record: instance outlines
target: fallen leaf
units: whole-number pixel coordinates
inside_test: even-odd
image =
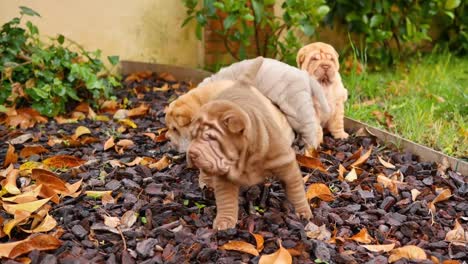
[[[320,227],[316,225],[312,222],[308,222],[308,224],[304,227],[304,231],[305,231],[308,238],[318,240],[325,241],[329,241],[331,238],[331,232],[327,230],[325,224],[321,225]]]
[[[7,150],[3,166],[5,169],[8,165],[16,163],[18,159],[18,155],[15,152],[15,147],[11,144],[9,144],[8,150]]]
[[[434,199],[433,201],[429,203],[429,207],[432,213],[434,214],[436,213],[436,209],[435,204],[438,202],[444,201],[449,199],[451,196],[452,195],[450,189],[443,189]]]
[[[30,202],[19,204],[11,204],[3,203],[2,205],[5,210],[9,213],[13,215],[15,214],[15,211],[20,211],[20,210],[29,212],[31,213],[35,211],[45,204],[50,200],[50,198],[46,198],[46,199],[37,200],[37,201]]]
[[[31,216],[31,213],[26,211],[18,210],[13,214],[15,218],[11,219],[3,225],[3,232],[10,237],[11,230],[16,226]]]
[[[16,184],[16,181],[19,174],[19,170],[15,169],[12,169],[8,174],[2,184],[4,189],[9,193],[12,194],[16,195],[21,193]]]
[[[124,119],[128,117],[128,110],[126,109],[120,109],[116,111],[113,116],[113,119],[118,120]]]
[[[46,159],[43,162],[46,166],[54,168],[70,168],[80,166],[86,162],[86,161],[76,157],[68,155],[58,155]]]
[[[31,178],[35,180],[37,184],[41,184],[49,188],[58,192],[59,193],[68,193],[68,189],[66,186],[66,182],[56,176],[56,174],[50,171],[42,169],[32,169],[32,173]]]
[[[8,126],[15,128],[20,125],[20,128],[25,129],[33,127],[36,123],[45,123],[49,120],[48,119],[40,115],[39,112],[31,108],[23,108],[19,109],[12,109],[14,110],[7,113],[7,117],[5,121]]]
[[[416,189],[412,189],[411,191],[412,199],[413,202],[416,201],[417,196],[421,193],[421,192]]]
[[[81,126],[77,127],[73,136],[72,135],[72,139],[77,139],[81,136],[87,134],[91,134],[91,133],[90,129],[84,126]]]
[[[104,215],[104,224],[109,227],[114,228],[115,228],[120,225],[120,219],[117,217],[112,217]]]
[[[170,161],[168,157],[167,156],[163,156],[162,158],[155,163],[149,165],[149,168],[155,168],[160,171],[168,167],[170,163]]]
[[[138,127],[136,123],[129,119],[123,118],[125,119],[119,119],[118,122],[121,123],[121,124],[131,128],[135,128],[134,129]]]
[[[355,241],[361,243],[367,244],[372,242],[372,238],[368,233],[367,228],[362,228],[359,232],[350,238],[350,239]]]
[[[341,182],[345,181],[344,174],[347,171],[345,167],[341,164],[339,164],[338,173],[338,178]]]
[[[362,145],[361,147],[349,157],[345,160],[347,161],[356,160],[360,157],[361,157],[363,148],[362,149]]]
[[[390,243],[392,244],[380,245],[360,245],[363,247],[372,252],[387,252],[391,251],[395,247],[395,243]]]
[[[394,180],[388,178],[384,175],[382,174],[378,174],[377,177],[377,182],[383,185],[384,187],[389,189],[393,194],[397,196],[399,195],[398,186],[399,185],[405,184],[405,183],[400,181]]]
[[[22,144],[23,144],[29,140],[34,138],[34,135],[31,133],[26,133],[28,134],[24,134],[8,141],[6,142],[13,145]]]
[[[312,183],[312,184],[308,186],[306,194],[306,196],[309,201],[314,198],[317,197],[322,200],[327,202],[331,202],[335,199],[333,195],[328,186],[322,183]]]
[[[262,255],[259,260],[258,264],[288,264],[292,263],[292,257],[290,253],[285,249],[282,246],[280,241],[279,244],[279,249],[275,252],[271,254],[267,255]]]
[[[133,141],[128,139],[121,139],[123,140],[119,140],[116,145],[119,146],[127,148],[130,148],[134,146],[135,145]]]
[[[102,197],[105,194],[109,194],[109,195],[113,192],[111,191],[85,191],[85,195],[89,197],[97,199]]]
[[[108,204],[114,204],[115,202],[115,200],[110,193],[106,193],[102,195],[101,200],[101,201],[104,206]]]
[[[23,203],[35,201],[37,200],[37,196],[39,195],[42,185],[37,185],[35,188],[30,191],[24,192],[20,194],[14,196],[8,197],[2,197],[2,200],[5,201],[17,203]]]
[[[354,181],[358,178],[355,168],[351,168],[353,169],[346,175],[345,180],[349,182],[353,182]]]
[[[370,157],[372,150],[372,145],[367,152],[361,156],[354,162],[349,166],[352,167],[357,167],[366,162],[369,157]]]
[[[156,135],[157,134],[153,133],[147,132],[149,133],[144,133],[142,134],[150,138],[154,141],[156,140]]]
[[[257,248],[258,252],[261,252],[263,250],[264,246],[264,239],[262,235],[254,233],[251,232],[250,234],[255,238],[256,244],[256,250]]]
[[[166,72],[161,72],[163,73],[160,73],[158,77],[164,80],[164,81],[171,82],[175,82],[177,81],[175,77],[171,74]]]
[[[119,105],[117,101],[113,100],[107,100],[109,101],[104,101],[100,106],[100,110],[104,112],[114,113],[119,107]]]
[[[103,147],[104,151],[105,151],[113,147],[114,147],[115,143],[114,144],[114,139],[115,138],[111,137],[104,143],[104,149]]]
[[[395,262],[402,258],[405,258],[409,260],[423,260],[427,259],[426,252],[425,254],[424,250],[416,246],[412,245],[409,245],[398,248],[391,250],[391,254],[388,259],[388,262],[391,263]]]
[[[394,169],[396,168],[395,165],[391,164],[391,163],[384,160],[379,156],[378,155],[378,159],[381,164],[385,167],[390,169]]]
[[[125,165],[130,167],[135,166],[139,164],[140,164],[143,159],[142,157],[136,157],[133,161],[126,163],[124,163]]]
[[[69,196],[74,197],[76,197],[82,192],[77,190],[80,188],[83,181],[83,179],[80,179],[80,180],[72,184],[66,183],[66,187],[68,190],[68,192],[66,193],[62,193],[63,197]]]
[[[137,213],[132,210],[128,210],[130,211],[125,212],[122,216],[120,220],[122,225],[122,227],[126,228],[130,228],[136,223],[137,219]]]
[[[47,232],[51,230],[57,226],[57,222],[53,217],[48,214],[47,214],[43,220],[38,226],[31,230],[22,230],[28,233],[36,233]]]
[[[125,82],[139,82],[144,79],[151,77],[152,73],[151,71],[143,71],[139,72],[135,72],[129,75],[125,78]]]
[[[298,162],[300,166],[306,167],[310,169],[317,169],[323,172],[327,172],[326,168],[324,166],[320,160],[321,159],[309,157],[303,155],[297,154],[296,155],[296,159]]]
[[[260,255],[259,254],[258,250],[255,247],[255,246],[249,243],[242,241],[229,241],[229,242],[221,246],[220,249],[229,250],[238,251],[250,254],[256,256]]]
[[[52,250],[57,248],[61,246],[61,241],[54,237],[50,235],[44,234],[37,234],[39,235],[32,236],[22,241],[13,248],[7,257],[14,259],[21,255],[25,254],[34,250],[42,251],[45,250]]]
[[[465,231],[463,227],[456,218],[455,222],[454,229],[447,232],[445,239],[446,240],[452,242],[458,242],[467,243],[468,241],[468,232]]]
[[[149,108],[149,105],[143,104],[141,104],[141,105],[135,108],[129,110],[127,114],[128,117],[140,116],[144,115],[148,112]]]
[[[33,161],[29,161],[24,163],[19,167],[20,173],[20,175],[24,177],[25,176],[29,175],[32,173],[32,169],[37,168],[43,168],[46,166],[40,162]]]
[[[33,155],[41,154],[43,153],[47,153],[48,151],[46,148],[40,145],[34,145],[32,146],[25,146],[20,152],[20,157],[23,158],[27,158]]]
[[[18,245],[24,242],[25,241],[18,241],[14,242],[6,243],[1,243],[0,246],[0,257],[3,257],[8,258],[12,249],[16,247]]]

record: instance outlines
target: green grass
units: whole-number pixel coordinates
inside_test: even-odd
[[[413,141],[443,152],[454,157],[468,159],[468,57],[457,57],[445,52],[441,54],[433,53],[400,65],[394,69],[381,72],[365,72],[361,74],[351,74],[342,76],[344,84],[350,94],[346,107],[346,116],[353,118],[374,126],[379,127]],[[388,127],[385,122],[379,122],[375,115],[375,111],[382,113],[388,112],[393,118],[391,123],[393,127]]]

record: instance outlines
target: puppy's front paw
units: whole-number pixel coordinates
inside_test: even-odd
[[[340,132],[333,133],[333,137],[337,139],[345,139],[349,137],[349,134],[344,131],[340,131]]]
[[[307,207],[298,209],[297,211],[296,209],[296,214],[299,218],[303,219],[308,220],[312,219],[313,215],[309,206]]]
[[[224,218],[220,218],[216,217],[213,223],[213,229],[218,230],[223,230],[231,228],[235,228],[236,224],[237,221],[236,221],[232,219]]]

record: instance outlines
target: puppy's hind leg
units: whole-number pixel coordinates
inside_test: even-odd
[[[238,216],[238,204],[239,186],[235,184],[223,177],[212,176],[212,179],[215,195],[217,211],[216,217],[213,223],[213,229],[222,230],[235,227],[237,222]]]

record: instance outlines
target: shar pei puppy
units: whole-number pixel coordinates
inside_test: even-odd
[[[345,139],[349,136],[344,130],[344,105],[347,99],[348,93],[343,84],[339,72],[338,52],[330,45],[322,42],[315,42],[301,48],[297,55],[297,64],[299,68],[306,71],[318,81],[323,88],[331,113],[324,113],[319,109],[316,110],[319,119],[320,119],[322,127],[328,129],[335,138]]]
[[[243,73],[259,60],[264,60],[254,79],[253,84],[258,90],[275,104],[283,112],[292,128],[301,136],[306,145],[307,149],[316,149],[323,140],[323,133],[322,128],[316,114],[316,110],[328,117],[330,110],[327,99],[319,83],[305,72],[279,61],[268,58],[256,57],[258,58],[240,61],[222,69],[217,73],[203,80],[198,86],[202,87],[218,80],[238,80]]]
[[[262,95],[251,91],[256,89],[247,82],[241,79],[222,92],[213,100],[203,105],[195,116],[191,126],[192,140],[187,153],[188,160],[196,167],[200,169],[200,173],[209,186],[213,187],[217,206],[217,214],[212,227],[219,230],[235,227],[238,219],[238,198],[240,186],[249,186],[263,182],[266,177],[273,176],[282,182],[289,200],[295,208],[296,214],[303,218],[309,219],[313,216],[305,195],[304,185],[299,167],[295,158],[295,153],[291,146],[292,141],[287,136],[275,120],[278,113],[269,110],[265,101],[261,99]]]

